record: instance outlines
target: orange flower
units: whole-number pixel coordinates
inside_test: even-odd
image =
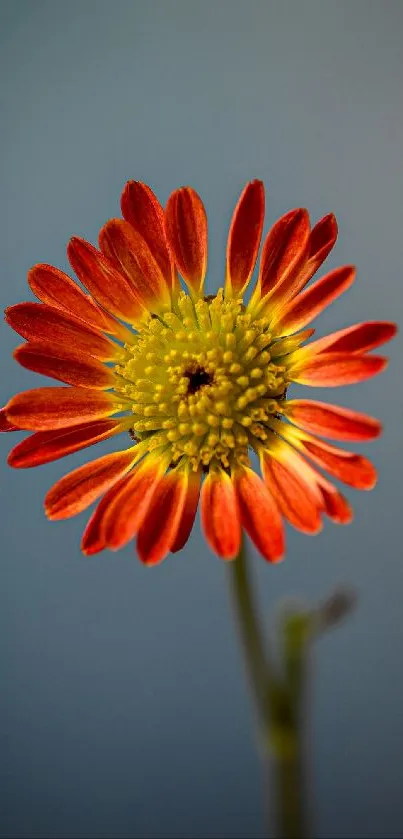
[[[89,521],[83,537],[82,550],[89,555],[107,548],[118,549],[137,536],[138,557],[148,565],[183,547],[191,532],[200,496],[202,525],[210,547],[227,560],[237,556],[243,527],[266,560],[278,561],[284,554],[283,517],[300,530],[314,534],[320,530],[322,513],[341,524],[350,521],[353,513],[343,495],[318,471],[317,466],[356,489],[371,489],[377,480],[374,468],[363,456],[339,449],[319,439],[325,437],[343,441],[367,440],[380,435],[380,421],[341,407],[310,400],[288,398],[288,385],[333,386],[357,383],[385,369],[386,359],[367,352],[394,337],[395,325],[383,322],[361,323],[307,344],[314,331],[306,326],[353,283],[356,273],[352,265],[336,269],[307,285],[336,242],[337,227],[334,215],[327,215],[311,229],[306,209],[289,211],[269,231],[263,247],[257,283],[248,303],[242,299],[255,268],[264,220],[264,187],[259,180],[245,186],[235,209],[228,238],[225,286],[214,296],[205,296],[203,289],[207,265],[207,218],[201,198],[188,186],[171,194],[165,212],[148,185],[129,181],[122,194],[122,219],[109,220],[99,234],[99,249],[76,237],[68,245],[68,258],[85,291],[67,275],[50,265],[36,265],[28,274],[29,285],[41,303],[24,302],[6,310],[6,321],[27,341],[14,351],[22,366],[63,382],[69,387],[44,387],[16,395],[0,413],[0,429],[6,431],[25,429],[35,432],[12,449],[8,463],[17,468],[41,465],[123,432],[132,437],[132,445],[120,452],[108,454],[71,472],[55,484],[45,499],[45,512],[51,520],[73,517],[104,495]],[[249,455],[253,449],[259,457],[263,480],[252,470]],[[188,289],[181,290],[177,269]]]

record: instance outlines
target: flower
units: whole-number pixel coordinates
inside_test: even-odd
[[[284,518],[302,532],[317,533],[321,528],[323,514],[344,525],[353,515],[345,498],[316,466],[356,489],[372,489],[377,478],[372,464],[363,456],[334,447],[320,438],[350,441],[374,439],[382,430],[378,420],[342,407],[289,396],[288,389],[293,382],[314,387],[354,384],[384,370],[387,360],[367,352],[395,336],[396,326],[387,322],[360,323],[309,343],[311,321],[354,282],[355,270],[351,265],[335,269],[308,286],[338,238],[335,216],[328,214],[311,229],[307,210],[298,208],[281,217],[269,232],[263,246],[257,282],[248,302],[244,298],[258,255],[264,219],[264,186],[256,179],[245,186],[233,214],[227,246],[225,285],[215,296],[204,293],[207,258],[207,219],[202,201],[194,190],[186,186],[172,193],[164,210],[149,187],[131,180],[123,190],[121,205],[123,218],[108,221],[99,234],[99,249],[75,236],[68,245],[69,262],[85,290],[63,272],[45,263],[34,266],[27,277],[31,289],[40,302],[19,303],[5,310],[7,323],[27,341],[13,353],[22,366],[63,382],[67,387],[42,387],[16,395],[0,413],[1,430],[26,429],[34,433],[14,447],[7,460],[12,467],[32,467],[55,460],[123,432],[132,438],[129,446],[78,468],[58,481],[45,496],[45,512],[52,521],[75,516],[103,496],[85,528],[81,547],[85,554],[120,548],[137,536],[138,557],[146,564],[155,564],[185,545],[192,528],[200,498],[202,526],[209,546],[225,560],[237,556],[243,528],[266,560],[277,561],[284,555]],[[259,459],[263,479],[251,468],[250,453],[254,451]],[[177,270],[188,288],[182,290]]]

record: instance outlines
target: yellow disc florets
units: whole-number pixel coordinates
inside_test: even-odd
[[[131,403],[133,415],[132,432],[140,439],[150,438],[149,450],[162,446],[170,447],[172,464],[186,456],[194,469],[219,465],[227,469],[239,463],[248,463],[248,449],[267,439],[271,431],[267,424],[271,415],[278,412],[277,400],[283,398],[286,388],[285,367],[273,362],[270,350],[272,343],[268,317],[256,318],[244,308],[241,298],[226,300],[221,289],[216,296],[193,301],[184,292],[180,294],[173,311],[150,317],[137,336],[134,344],[125,346],[125,357],[115,369],[120,381],[118,389]]]

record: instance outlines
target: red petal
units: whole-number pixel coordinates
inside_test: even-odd
[[[141,235],[158,265],[169,286],[173,288],[177,286],[176,272],[171,258],[165,236],[164,211],[160,203],[150,187],[143,183],[129,180],[125,186],[121,198],[122,215],[135,229]]]
[[[212,550],[224,559],[232,559],[236,557],[239,551],[241,542],[241,531],[237,501],[233,483],[229,476],[222,469],[218,472],[209,472],[203,484],[201,494],[201,520],[206,539]]]
[[[124,546],[135,536],[141,525],[156,487],[166,469],[167,464],[166,459],[157,455],[147,455],[113,499],[106,510],[103,521],[103,528],[105,543],[109,548],[115,550]]]
[[[305,455],[341,481],[358,489],[368,490],[374,487],[377,477],[374,467],[367,459],[360,455],[334,447],[292,426],[284,426],[282,433],[285,439],[298,448]]]
[[[308,246],[308,258],[296,277],[292,290],[292,296],[298,293],[309,281],[326,258],[336,242],[338,231],[336,219],[333,214],[329,214],[324,217],[315,225],[310,234]]]
[[[347,353],[324,353],[312,358],[308,357],[305,361],[299,364],[296,356],[297,363],[288,372],[289,377],[295,382],[315,387],[334,387],[357,383],[365,380],[383,371],[386,367],[388,362],[386,358],[375,356],[360,356]]]
[[[330,272],[298,295],[289,303],[279,311],[275,328],[276,334],[281,335],[294,332],[304,327],[316,317],[331,303],[351,286],[355,278],[355,268],[351,266],[344,266]]]
[[[126,329],[98,307],[89,295],[85,294],[77,284],[66,274],[53,266],[45,264],[37,264],[28,272],[28,283],[35,296],[44,303],[61,310],[85,322],[92,327],[117,336],[123,339],[126,333]]]
[[[52,520],[58,520],[68,518],[78,514],[88,507],[130,469],[135,459],[134,447],[125,451],[108,454],[92,462],[78,468],[64,477],[55,484],[47,494],[44,503],[46,515]]]
[[[235,477],[235,488],[238,501],[242,525],[264,558],[271,562],[276,562],[283,558],[285,548],[284,543],[284,531],[282,519],[275,501],[261,479],[250,469],[243,467],[237,473]]]
[[[76,318],[45,304],[30,303],[26,302],[9,307],[5,312],[5,319],[14,330],[25,339],[46,344],[59,344],[64,347],[74,347],[75,352],[81,352],[104,361],[116,360],[122,354],[119,346],[106,337]]]
[[[203,203],[197,193],[191,187],[183,187],[171,194],[167,203],[165,215],[165,227],[167,239],[176,264],[183,278],[189,287],[198,293],[202,291],[207,267],[207,218]]]
[[[345,525],[351,523],[353,516],[353,512],[346,498],[334,487],[329,483],[323,481],[319,483],[322,494],[324,511],[328,517],[332,519],[336,523]]]
[[[193,527],[199,501],[201,482],[201,471],[195,472],[189,471],[187,493],[183,509],[176,536],[170,548],[171,552],[176,552],[182,549],[187,542]]]
[[[28,468],[44,464],[58,459],[116,435],[128,428],[128,420],[124,419],[106,419],[71,427],[64,431],[37,432],[31,435],[16,445],[9,454],[7,461],[9,465],[15,468]]]
[[[294,527],[306,533],[318,533],[321,529],[320,508],[317,497],[311,492],[308,483],[301,479],[296,471],[289,467],[287,463],[282,461],[280,447],[277,447],[273,457],[270,453],[264,453],[262,457],[262,469],[266,485],[274,498],[281,512]]]
[[[264,219],[264,187],[262,182],[258,180],[253,180],[246,185],[240,197],[233,214],[229,232],[227,250],[226,289],[236,295],[242,293],[248,284],[253,273],[259,249]]]
[[[259,285],[262,298],[270,293],[270,305],[275,302],[286,297],[298,272],[306,257],[310,233],[309,216],[306,209],[301,208],[290,211],[279,219],[271,229],[268,234],[263,247],[259,275]]]
[[[341,407],[311,400],[290,400],[284,404],[284,414],[299,427],[320,435],[338,440],[353,441],[372,439],[378,437],[382,429],[381,424],[378,420],[364,414]]]
[[[72,387],[45,387],[27,391],[19,394],[12,398],[6,407],[8,419],[20,428],[36,431],[46,431],[70,427],[81,423],[85,421],[98,420],[112,415],[123,410],[123,406],[113,394]]]
[[[119,219],[112,219],[103,226],[99,236],[99,242],[101,249],[105,255],[127,279],[141,304],[144,309],[159,309],[163,305],[169,306],[170,300],[170,293],[168,285],[159,266],[141,235],[126,221]]]
[[[7,408],[0,408],[0,432],[9,432],[18,430],[18,427],[11,423],[7,417]]]
[[[104,519],[109,506],[120,492],[123,487],[131,477],[130,474],[120,479],[108,490],[99,503],[88,522],[83,535],[81,543],[81,550],[86,555],[93,555],[103,550],[107,547],[104,530]]]
[[[344,496],[312,465],[293,448],[289,445],[285,444],[279,439],[278,444],[282,461],[309,487],[310,494],[316,501],[319,508],[335,522],[341,524],[346,524],[350,522],[352,518],[352,510]]]
[[[162,561],[170,550],[176,539],[186,501],[188,479],[186,470],[176,468],[170,471],[158,483],[154,492],[138,533],[137,550],[140,560],[148,565],[154,565]]]
[[[261,479],[250,468],[242,468],[235,476],[235,486],[240,510],[241,522],[248,534],[263,557],[272,563],[282,559],[285,548],[283,523],[277,506],[273,498]]]
[[[133,285],[105,256],[92,245],[79,237],[73,237],[69,243],[67,251],[71,266],[83,284],[101,305],[116,316],[129,322],[136,323],[143,313],[144,308],[142,302]]]
[[[350,327],[343,329],[317,340],[305,348],[307,354],[316,355],[320,352],[357,353],[361,354],[377,347],[394,338],[397,332],[397,326],[390,322],[374,321],[356,324]]]
[[[89,357],[83,361],[78,354],[75,355],[57,344],[52,346],[44,344],[26,343],[17,348],[13,354],[15,359],[25,368],[41,374],[75,386],[98,389],[110,389],[116,382],[113,371],[93,358]]]

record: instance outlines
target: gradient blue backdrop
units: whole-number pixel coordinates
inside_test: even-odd
[[[95,240],[100,225],[118,212],[119,193],[128,177],[148,181],[163,201],[175,187],[189,182],[201,193],[208,209],[210,226],[209,291],[222,282],[226,233],[232,209],[246,180],[262,177],[267,187],[267,227],[287,209],[306,204],[315,219],[332,209],[340,220],[340,241],[328,264],[358,263],[357,285],[321,317],[318,334],[364,319],[397,318],[402,310],[402,156],[403,6],[401,2],[228,2],[102,2],[11,1],[0,5],[1,136],[1,305],[27,299],[26,272],[38,260],[66,267],[65,244],[72,233]],[[206,550],[197,527],[186,550],[152,571],[142,568],[130,548],[89,560],[80,556],[79,541],[86,517],[50,525],[42,512],[42,497],[54,480],[89,457],[86,453],[23,474],[5,467],[10,437],[3,434],[1,492],[1,743],[1,837],[35,839],[143,839],[177,837],[196,839],[251,839],[262,836],[260,808],[261,778],[252,732],[251,713],[226,590],[226,568]],[[402,431],[401,343],[391,345],[392,364],[381,378],[325,396],[380,416],[385,424],[385,437],[365,450],[380,470],[379,486],[370,495],[354,493],[355,521],[348,529],[328,525],[316,539],[289,532],[287,561],[274,569],[252,554],[266,621],[276,601],[286,595],[301,595],[315,602],[340,582],[350,583],[359,593],[359,606],[350,621],[317,644],[312,733],[312,770],[316,787],[317,835],[324,838],[402,837],[403,580],[401,511]],[[41,382],[10,359],[18,339],[5,325],[0,332],[0,399]]]

